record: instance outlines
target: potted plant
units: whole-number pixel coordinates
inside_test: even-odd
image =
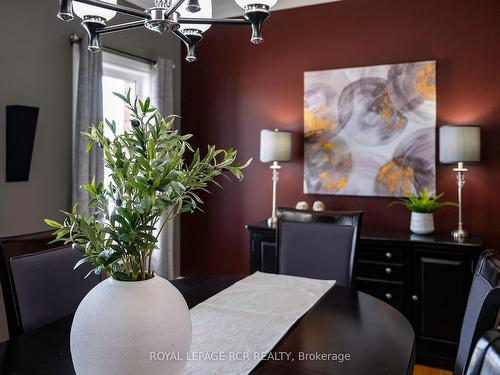
[[[405,198],[394,201],[389,206],[400,204],[406,207],[411,213],[411,220],[410,229],[413,233],[421,235],[430,234],[434,232],[434,220],[433,213],[438,209],[445,206],[457,206],[457,204],[453,202],[438,202],[444,196],[444,192],[434,197],[430,196],[428,188],[424,188],[418,195],[410,194]]]
[[[150,105],[150,100],[131,100],[130,91],[126,97],[118,94],[130,112],[132,129],[122,134],[116,134],[116,124],[107,120],[91,127],[85,135],[89,140],[87,150],[95,146],[103,147],[104,162],[110,173],[107,185],[93,181],[81,187],[90,193],[89,214],[79,214],[76,205],[71,212],[65,212],[64,223],[46,219],[46,223],[55,229],[55,240],[70,244],[84,256],[74,268],[89,262],[96,274],[106,273],[109,277],[89,292],[77,309],[71,329],[71,352],[77,375],[176,374],[183,370],[191,343],[191,321],[188,308],[181,294],[167,281],[155,275],[151,262],[153,252],[156,248],[159,234],[167,221],[182,213],[193,213],[203,203],[197,191],[206,191],[209,184],[217,177],[228,172],[239,180],[243,178],[242,170],[251,162],[241,165],[236,161],[237,151],[233,149],[223,150],[210,146],[203,157],[199,149],[194,150],[187,141],[192,135],[182,135],[172,127],[176,116],[164,117]],[[152,360],[150,355],[157,352],[172,353],[171,357],[161,361]],[[110,139],[105,134],[106,125],[114,136]]]

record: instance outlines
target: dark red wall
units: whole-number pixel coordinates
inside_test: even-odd
[[[240,152],[242,160],[255,158],[242,183],[224,183],[224,190],[216,189],[214,195],[206,198],[205,214],[184,215],[182,219],[182,273],[188,274],[244,273],[248,271],[248,237],[243,225],[269,217],[271,205],[271,177],[269,168],[258,160],[260,130],[264,128],[290,129],[295,133],[295,162],[283,166],[279,189],[279,205],[293,207],[298,200],[324,200],[328,209],[361,209],[365,211],[365,224],[406,230],[409,225],[409,213],[402,208],[385,208],[391,199],[331,196],[305,196],[302,189],[303,75],[304,71],[437,59],[438,124],[479,124],[483,130],[483,151],[481,164],[470,167],[464,194],[465,203],[464,212],[466,229],[483,237],[487,246],[500,246],[500,0],[346,0],[341,2],[277,12],[266,23],[264,44],[257,46],[249,44],[249,30],[245,27],[214,27],[207,32],[199,50],[199,62],[183,65],[182,99],[183,131],[195,134],[195,143],[199,145],[214,144],[223,147],[235,146]],[[455,176],[450,166],[438,166],[438,190],[446,192],[447,198],[456,199]],[[439,231],[448,231],[455,226],[456,212],[455,208],[446,208],[436,214],[436,224]]]

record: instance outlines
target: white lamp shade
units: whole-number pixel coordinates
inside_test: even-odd
[[[260,151],[260,160],[265,163],[277,161],[284,162],[291,160],[292,133],[287,131],[271,130],[261,130]]]
[[[245,8],[247,6],[257,4],[267,5],[270,9],[271,8],[276,4],[278,0],[235,0],[236,4],[238,4],[241,8]]]
[[[459,162],[470,163],[479,162],[481,152],[480,127],[467,125],[457,126],[448,126],[440,127],[440,162],[444,164],[458,163]]]
[[[76,15],[82,19],[87,16],[95,16],[103,18],[107,21],[111,20],[116,15],[116,11],[106,9],[78,2],[73,2],[73,10]],[[117,0],[102,0],[105,2],[113,4],[117,4]]]
[[[200,11],[193,13],[190,12],[186,9],[185,4],[180,8],[179,12],[181,18],[212,18],[212,0],[199,0]],[[208,30],[212,26],[209,24],[181,24],[179,29],[181,32],[187,29],[191,29],[198,30],[203,33]]]

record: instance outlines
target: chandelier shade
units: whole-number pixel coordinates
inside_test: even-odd
[[[112,10],[102,8],[95,6],[82,3],[83,2],[73,1],[73,10],[76,15],[82,19],[90,17],[98,17],[104,19],[108,21],[114,18],[117,12]],[[117,4],[117,0],[103,0],[104,2],[112,4]]]
[[[240,6],[240,7],[244,9],[247,7],[254,5],[263,5],[268,7],[271,8],[276,4],[278,0],[235,0],[236,4]]]
[[[116,0],[59,0],[59,10],[57,17],[64,21],[70,21],[74,19],[74,14],[83,20],[82,25],[89,36],[89,50],[96,53],[101,50],[100,39],[107,34],[145,28],[149,30],[163,34],[172,34],[183,42],[187,50],[186,61],[191,62],[197,61],[196,48],[203,39],[202,33],[207,31],[211,26],[216,25],[250,26],[252,31],[251,42],[255,44],[263,43],[262,30],[264,22],[270,15],[269,9],[276,4],[278,0],[236,0],[237,4],[244,8],[243,17],[217,19],[212,17],[212,0],[151,0],[151,7],[140,9],[118,4]],[[133,21],[114,25],[106,25],[117,13],[136,18]]]
[[[199,10],[193,13],[187,8],[181,8],[179,11],[181,18],[191,18],[208,19],[212,18],[213,9],[212,8],[212,0],[199,0]],[[183,32],[186,30],[197,30],[202,33],[211,28],[211,24],[184,24],[184,23],[180,25],[179,31]]]

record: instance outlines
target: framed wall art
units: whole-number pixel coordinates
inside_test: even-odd
[[[319,194],[365,196],[403,196],[427,188],[435,195],[436,115],[436,63],[432,61],[421,62],[319,71],[305,73],[304,118],[305,153],[304,160],[304,192],[308,194]]]

